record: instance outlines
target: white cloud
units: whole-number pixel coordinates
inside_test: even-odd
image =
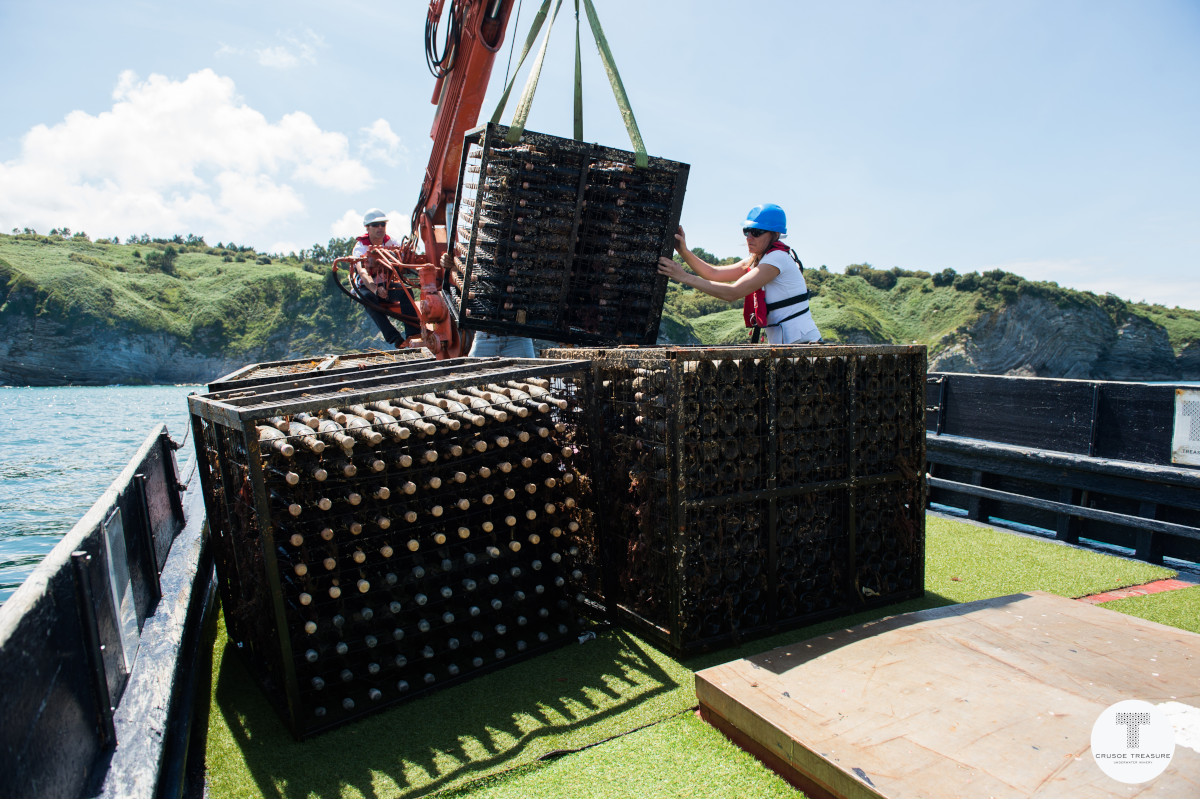
[[[42,230],[65,226],[97,236],[126,236],[137,231],[158,234],[196,233],[210,240],[243,240],[304,211],[303,186],[355,192],[373,185],[369,169],[349,154],[349,140],[341,133],[322,131],[306,113],[294,112],[273,123],[238,98],[233,81],[205,68],[178,82],[156,74],[143,81],[130,71],[118,78],[111,109],[94,116],[77,110],[55,125],[37,125],[24,136],[20,156],[0,166],[0,230],[27,226]]]
[[[251,55],[258,64],[267,68],[284,70],[294,68],[303,64],[317,64],[317,52],[327,46],[323,37],[310,29],[306,29],[300,33],[281,32],[276,35],[280,42],[249,49],[236,47],[222,43],[213,54],[218,57]]]
[[[348,209],[342,216],[330,225],[331,235],[336,238],[342,238],[355,237],[363,234],[362,218],[365,212],[354,209]]]
[[[391,128],[389,123],[382,118],[377,120],[369,126],[361,129],[364,139],[360,144],[358,150],[361,157],[368,162],[379,161],[389,166],[395,167],[403,163],[407,164],[408,150],[399,137]]]
[[[274,46],[255,50],[258,63],[263,66],[280,69],[287,69],[299,65],[300,59],[291,50],[283,46]]]

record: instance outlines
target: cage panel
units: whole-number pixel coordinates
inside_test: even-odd
[[[525,130],[517,143],[508,143],[506,126],[491,124],[466,134],[452,237],[457,264],[450,289],[456,315],[464,328],[581,344],[655,343],[667,281],[654,268],[658,257],[672,253],[688,174],[688,165],[652,157],[647,167],[635,167],[633,153]]]
[[[576,634],[584,608],[599,594],[590,487],[590,444],[582,404],[591,374],[578,363],[512,359],[462,359],[451,362],[393,364],[343,376],[237,387],[190,398],[224,609],[231,638],[299,738],[567,641]]]
[[[613,545],[619,580],[611,586],[609,600],[634,625],[675,653],[686,654],[921,594],[923,588],[924,347],[866,346],[721,347],[717,348],[555,349],[545,352],[551,357],[592,359],[595,378],[598,434],[606,445],[597,502],[612,522],[598,532]]]

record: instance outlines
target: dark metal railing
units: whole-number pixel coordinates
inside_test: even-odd
[[[1020,523],[1051,531],[1059,540],[1075,543],[1085,539],[1130,549],[1140,559],[1160,564],[1165,557],[1200,562],[1200,469],[1170,463],[1176,388],[1172,385],[1046,379],[941,373],[929,375],[926,389],[929,502],[965,510],[970,519]]]

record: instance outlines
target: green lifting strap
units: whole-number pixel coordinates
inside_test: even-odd
[[[648,167],[647,152],[612,54],[591,0],[582,0],[598,50],[635,153],[635,166]],[[539,78],[554,20],[563,2],[558,0],[552,13],[538,54],[530,72],[506,139],[509,143],[516,143],[523,133]],[[544,0],[533,22],[516,69],[499,102],[490,122],[499,122],[520,68],[536,40],[547,14],[551,0]],[[579,0],[576,0],[576,64],[575,87],[575,139],[582,141],[582,83],[578,10]]]
[[[505,89],[490,121],[494,124],[499,123],[517,76],[536,39],[547,14],[551,0],[544,0],[533,21],[516,68],[513,72],[512,77]],[[528,84],[525,90],[528,91]]]
[[[575,39],[575,75],[574,98],[574,140],[583,141],[583,113],[581,57],[579,7],[580,0],[575,0],[575,18],[576,24]]]
[[[591,0],[583,0],[588,19],[602,60],[628,133],[635,152],[635,164],[639,167],[646,167],[648,163],[647,152],[639,131],[626,93],[614,60]]]

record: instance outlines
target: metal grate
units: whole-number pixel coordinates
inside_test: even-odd
[[[430,361],[434,358],[427,350],[420,348],[390,350],[376,350],[344,354],[335,354],[251,364],[219,378],[209,384],[209,391],[225,390],[237,386],[271,383],[282,379],[319,373],[328,376],[348,373],[370,367],[422,360]]]

